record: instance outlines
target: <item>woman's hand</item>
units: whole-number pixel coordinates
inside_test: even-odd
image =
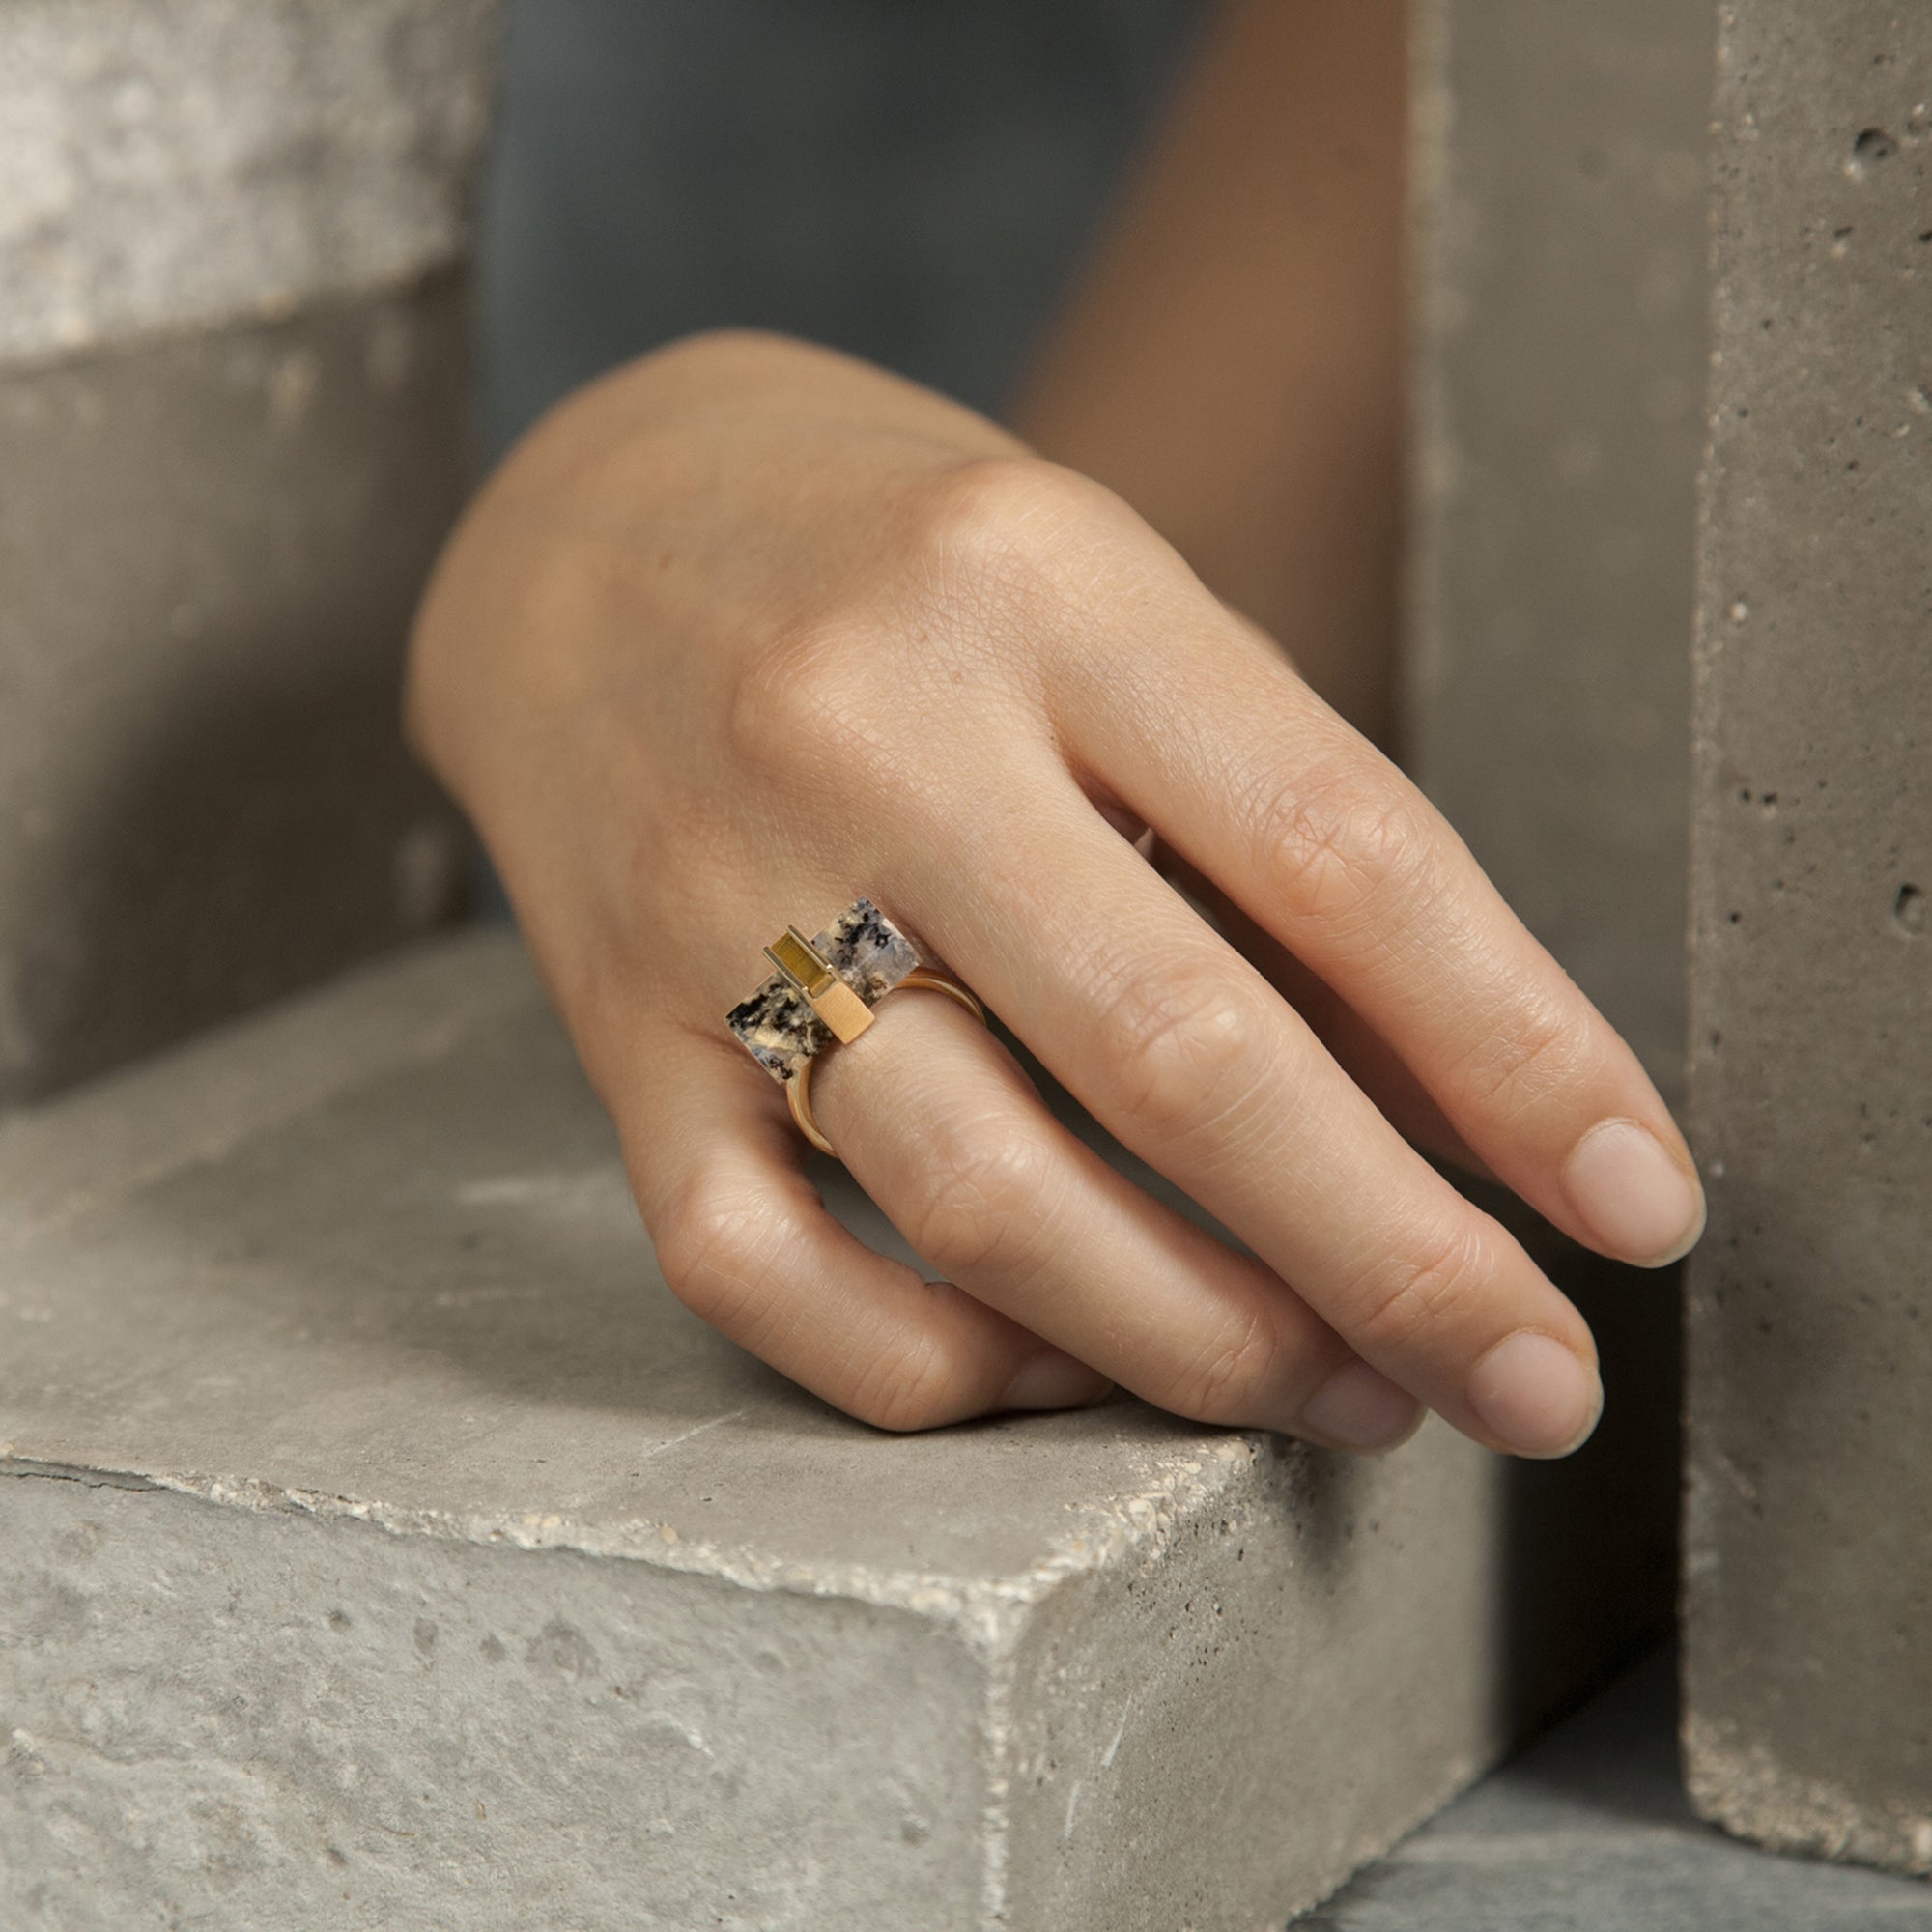
[[[1439,814],[1119,500],[951,403],[843,358],[772,338],[718,335],[666,350],[575,397],[526,440],[481,496],[445,554],[417,626],[409,698],[413,738],[475,817],[623,1147],[641,1209],[672,1289],[725,1333],[839,1406],[888,1429],[1092,1400],[1113,1381],[1181,1414],[1367,1450],[1406,1437],[1427,1404],[1479,1441],[1531,1456],[1563,1453],[1589,1434],[1602,1401],[1588,1328],[1507,1233],[1434,1172],[1392,1122],[1476,1158],[1563,1229],[1605,1253],[1656,1264],[1694,1240],[1703,1208],[1690,1154],[1633,1054],[1513,916]],[[1118,1175],[1049,1116],[1011,1056],[947,1000],[895,997],[815,1073],[816,1115],[857,1179],[948,1283],[934,1286],[861,1246],[820,1206],[781,1091],[724,1029],[723,1014],[768,971],[759,949],[789,923],[811,931],[862,893],[965,980],[1109,1130],[1238,1234],[1238,1255]],[[1233,909],[1246,951],[1206,922],[1133,842],[1144,827]]]

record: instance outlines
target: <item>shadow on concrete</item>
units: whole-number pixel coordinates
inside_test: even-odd
[[[1673,1629],[1677,1587],[1682,1440],[1682,1269],[1638,1270],[1593,1255],[1559,1234],[1502,1189],[1467,1183],[1464,1190],[1505,1224],[1588,1320],[1599,1346],[1607,1404],[1597,1433],[1583,1449],[1562,1463],[1511,1462],[1507,1473],[1509,1499],[1504,1592],[1507,1624],[1500,1718],[1507,1734],[1520,1742],[1666,1637]]]

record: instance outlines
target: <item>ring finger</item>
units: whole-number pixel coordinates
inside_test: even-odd
[[[1412,1433],[1423,1412],[1415,1400],[1355,1356],[1343,1340],[1260,1262],[1236,1252],[1132,1183],[1051,1117],[1007,1049],[950,1002],[899,995],[881,1002],[875,1022],[859,1039],[830,1052],[813,1078],[814,1114],[849,1169],[918,1253],[968,1293],[1152,1403],[1205,1421],[1264,1426],[1350,1450],[1387,1449]]]
[[[1589,1434],[1601,1404],[1593,1342],[1579,1315],[1499,1224],[1467,1202],[1406,1145],[1285,1001],[1104,823],[1064,767],[1035,768],[1028,783],[980,788],[984,803],[948,869],[960,886],[941,896],[916,872],[899,894],[927,936],[1109,1131],[1219,1217],[1362,1357],[1480,1440],[1525,1455],[1563,1454]]]

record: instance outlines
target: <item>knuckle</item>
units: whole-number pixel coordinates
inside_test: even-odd
[[[1024,454],[977,456],[935,474],[921,487],[915,501],[915,552],[949,574],[963,571],[977,578],[990,574],[1033,576],[1059,552],[1070,531],[1085,526],[1094,515],[1095,488],[1060,467]]]
[[[730,692],[725,722],[726,742],[736,760],[766,773],[783,773],[806,758],[814,768],[870,746],[876,733],[870,716],[879,685],[874,627],[852,614],[802,618],[783,627],[759,649],[747,655]]]
[[[1276,900],[1302,918],[1341,934],[1378,924],[1427,884],[1432,840],[1419,799],[1382,775],[1353,771],[1309,775],[1291,789],[1270,794],[1254,814],[1261,873]]]
[[[1453,1061],[1446,1074],[1461,1105],[1489,1115],[1512,1118],[1532,1112],[1545,1100],[1574,1084],[1588,1068],[1593,1058],[1589,1028],[1549,1002],[1538,1002],[1516,1009],[1506,1024],[1483,1035]]]
[[[895,1204],[906,1237],[919,1255],[949,1273],[994,1269],[1009,1273],[1022,1267],[1029,1253],[1040,1243],[1058,1188],[1053,1177],[1056,1155],[1046,1141],[1005,1119],[969,1119],[939,1125],[919,1161],[906,1205]]]
[[[660,1208],[653,1218],[652,1236],[662,1274],[682,1304],[756,1354],[798,1320],[797,1304],[781,1291],[787,1277],[775,1247],[772,1208],[727,1183],[698,1176]],[[907,1324],[867,1348],[854,1350],[827,1395],[843,1411],[881,1429],[902,1434],[932,1428],[957,1419],[971,1407],[972,1367],[942,1330]]]
[[[891,1433],[916,1433],[959,1419],[962,1412],[960,1378],[950,1353],[937,1334],[926,1332],[907,1337],[876,1351],[856,1372],[838,1405],[858,1419]]]
[[[1360,1352],[1403,1354],[1426,1344],[1431,1332],[1444,1325],[1485,1293],[1493,1276],[1493,1256],[1480,1221],[1467,1221],[1387,1258],[1362,1275],[1350,1295],[1339,1327]]]
[[[999,705],[1009,725],[1037,704],[1038,662],[1045,639],[1061,634],[1071,591],[1067,561],[1105,523],[1099,488],[1032,456],[974,457],[918,480],[883,513],[874,561],[778,621],[740,660],[726,705],[726,745],[735,760],[782,783],[843,791],[868,772],[892,770],[897,784],[911,777],[906,753],[923,747],[931,719],[908,714],[906,693],[941,690],[948,704]]]
[[[1101,1005],[1096,1030],[1098,1065],[1110,1073],[1126,1112],[1154,1131],[1173,1137],[1198,1131],[1239,1107],[1255,1087],[1265,1053],[1268,1025],[1258,996],[1231,973],[1209,965],[1191,963],[1175,969],[1125,978]]]
[[[745,1317],[754,1309],[770,1278],[774,1219],[769,1206],[727,1184],[699,1176],[658,1210],[650,1230],[659,1266],[668,1286],[686,1307],[749,1345]]]
[[[1211,1337],[1177,1372],[1157,1399],[1161,1406],[1200,1421],[1224,1424],[1251,1422],[1267,1411],[1279,1379],[1283,1343],[1280,1329],[1261,1307],[1249,1309],[1238,1325]]]
[[[966,639],[986,660],[973,665],[980,681],[993,671],[1029,693],[1041,659],[1065,652],[1076,638],[1090,654],[1114,627],[1094,624],[1094,583],[1114,583],[1148,567],[1125,506],[1098,484],[1029,455],[978,457],[923,481],[912,499],[910,549],[902,587],[915,631],[964,655]]]

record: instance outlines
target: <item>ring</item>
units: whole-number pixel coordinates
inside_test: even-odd
[[[811,940],[793,926],[764,950],[777,970],[725,1015],[726,1026],[765,1070],[785,1087],[794,1121],[808,1140],[822,1152],[837,1155],[810,1115],[809,1093],[810,1064],[828,1045],[853,1040],[873,1022],[872,1007],[889,992],[901,987],[941,991],[985,1023],[984,1009],[975,995],[950,973],[921,961],[911,943],[869,899],[862,896]]]
[[[786,1083],[787,1099],[794,1122],[806,1138],[820,1151],[837,1159],[837,1151],[812,1118],[810,1102],[810,1081],[814,1062],[810,1058],[803,1063],[794,1077]],[[942,971],[922,966],[910,970],[895,990],[927,989],[942,993],[969,1010],[982,1025],[986,1024],[985,1010],[976,996],[956,979]]]

